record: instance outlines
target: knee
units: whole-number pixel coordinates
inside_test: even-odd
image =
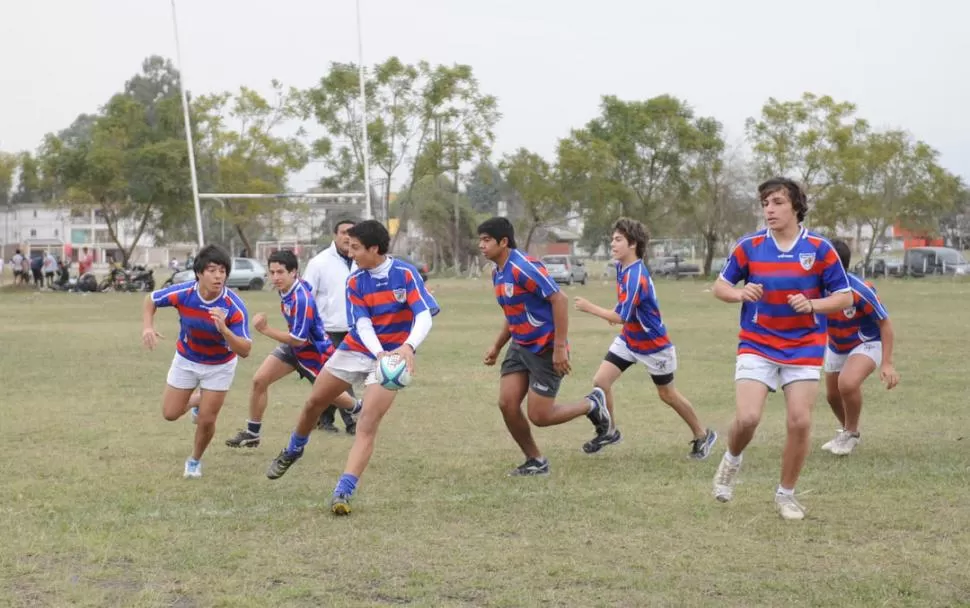
[[[181,417],[182,413],[174,410],[163,409],[163,418],[167,421],[177,421]]]
[[[504,415],[505,414],[513,413],[520,408],[521,403],[516,403],[514,399],[504,395],[500,395],[498,402],[498,406]]]
[[[677,392],[672,383],[670,384],[656,386],[659,398],[665,403],[669,405],[674,405],[677,401]]]
[[[554,423],[548,413],[544,411],[528,411],[528,417],[531,423],[539,427],[544,427],[552,425]]]
[[[826,398],[829,405],[841,405],[841,395],[839,387],[828,387],[826,390]]]
[[[855,378],[850,378],[843,375],[839,377],[838,388],[839,394],[848,393],[853,393],[861,389],[861,382]]]
[[[268,390],[269,384],[268,380],[264,377],[258,374],[252,379],[252,391],[259,393],[265,392]]]
[[[796,412],[789,412],[787,419],[787,429],[789,433],[797,433],[801,434],[809,432],[811,427],[811,416],[809,411],[798,411]]]
[[[754,431],[760,423],[760,417],[757,412],[743,411],[738,411],[736,418],[736,425],[747,431]]]

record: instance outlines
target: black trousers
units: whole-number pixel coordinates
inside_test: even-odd
[[[355,425],[352,416],[349,410],[338,408],[333,405],[331,405],[326,408],[321,417],[322,423],[332,425],[335,421],[335,413],[339,410],[342,419],[345,427]],[[339,346],[346,336],[348,332],[326,332],[336,348]],[[353,387],[348,390],[353,397]]]

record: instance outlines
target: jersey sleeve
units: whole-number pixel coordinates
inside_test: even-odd
[[[889,316],[888,311],[886,310],[874,289],[864,284],[855,290],[861,306],[861,310],[864,315],[873,317],[877,320],[886,320]]]
[[[822,269],[821,278],[822,276],[823,290],[831,294],[842,292],[850,291],[851,287],[849,283],[848,277],[837,253],[832,246],[825,242],[819,248],[818,253],[820,258]]]
[[[360,283],[356,275],[351,275],[347,281],[346,293],[347,309],[347,315],[351,326],[356,326],[358,320],[362,318],[370,319],[370,313],[369,308],[366,303],[360,289]]]
[[[190,291],[194,282],[190,282],[192,281],[171,285],[155,291],[151,293],[151,298],[153,303],[157,308],[168,307],[178,307]]]
[[[728,257],[724,268],[721,273],[720,278],[727,282],[732,286],[743,280],[747,279],[748,275],[748,256],[744,246],[745,241],[739,241],[735,246]]]
[[[428,310],[433,317],[440,312],[440,307],[434,298],[427,290],[423,280],[411,270],[408,270],[406,274],[406,281],[405,286],[407,293],[407,302],[409,307],[415,316],[421,312]]]
[[[248,312],[243,302],[234,292],[231,296],[232,306],[227,316],[226,323],[229,330],[235,335],[250,341],[252,340],[249,330],[249,323]]]
[[[309,339],[312,315],[311,308],[311,297],[309,289],[305,290],[298,290],[294,299],[294,307],[290,332],[292,337],[305,342]]]
[[[526,262],[516,275],[516,281],[519,286],[534,294],[540,295],[543,299],[547,299],[560,291],[557,284],[550,278],[544,265],[540,262],[534,262],[530,260],[526,260]]]
[[[625,322],[631,320],[635,314],[640,298],[640,283],[642,275],[641,265],[639,263],[627,273],[624,279],[619,300],[614,310],[621,318]]]

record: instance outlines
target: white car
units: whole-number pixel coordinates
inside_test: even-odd
[[[231,271],[226,286],[241,290],[261,290],[268,281],[268,274],[266,269],[258,260],[251,258],[233,258]],[[189,268],[175,273],[164,285],[167,286],[172,284],[190,281],[194,279],[194,270]]]

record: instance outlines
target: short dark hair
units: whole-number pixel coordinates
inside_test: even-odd
[[[622,217],[615,222],[613,228],[613,232],[620,232],[624,237],[628,243],[635,244],[637,257],[641,259],[644,257],[649,237],[644,224],[639,221],[630,218]]]
[[[480,224],[477,228],[477,235],[486,235],[494,239],[495,241],[500,243],[503,238],[507,240],[507,246],[510,248],[517,248],[514,233],[514,227],[510,221],[504,217],[493,217]]]
[[[848,244],[842,240],[837,239],[830,242],[838,255],[844,269],[848,271],[851,260],[851,250]]]
[[[339,230],[340,226],[348,224],[352,226],[356,224],[356,220],[350,219],[340,219],[334,223],[333,228],[333,234],[337,234]]]
[[[276,263],[283,265],[287,272],[291,272],[297,270],[299,266],[298,259],[292,250],[286,249],[274,251],[268,258],[268,264]]]
[[[780,190],[785,190],[796,214],[799,222],[803,222],[808,209],[807,196],[802,186],[793,180],[783,177],[774,177],[764,182],[758,186],[759,201],[764,202],[769,195]]]
[[[227,275],[231,273],[232,265],[231,257],[227,251],[218,245],[210,244],[202,248],[194,260],[193,269],[197,279],[210,264],[215,264],[223,267]]]
[[[376,220],[365,220],[353,225],[348,231],[348,235],[359,240],[364,247],[368,249],[377,245],[379,255],[385,255],[389,248],[390,236],[385,226]]]

